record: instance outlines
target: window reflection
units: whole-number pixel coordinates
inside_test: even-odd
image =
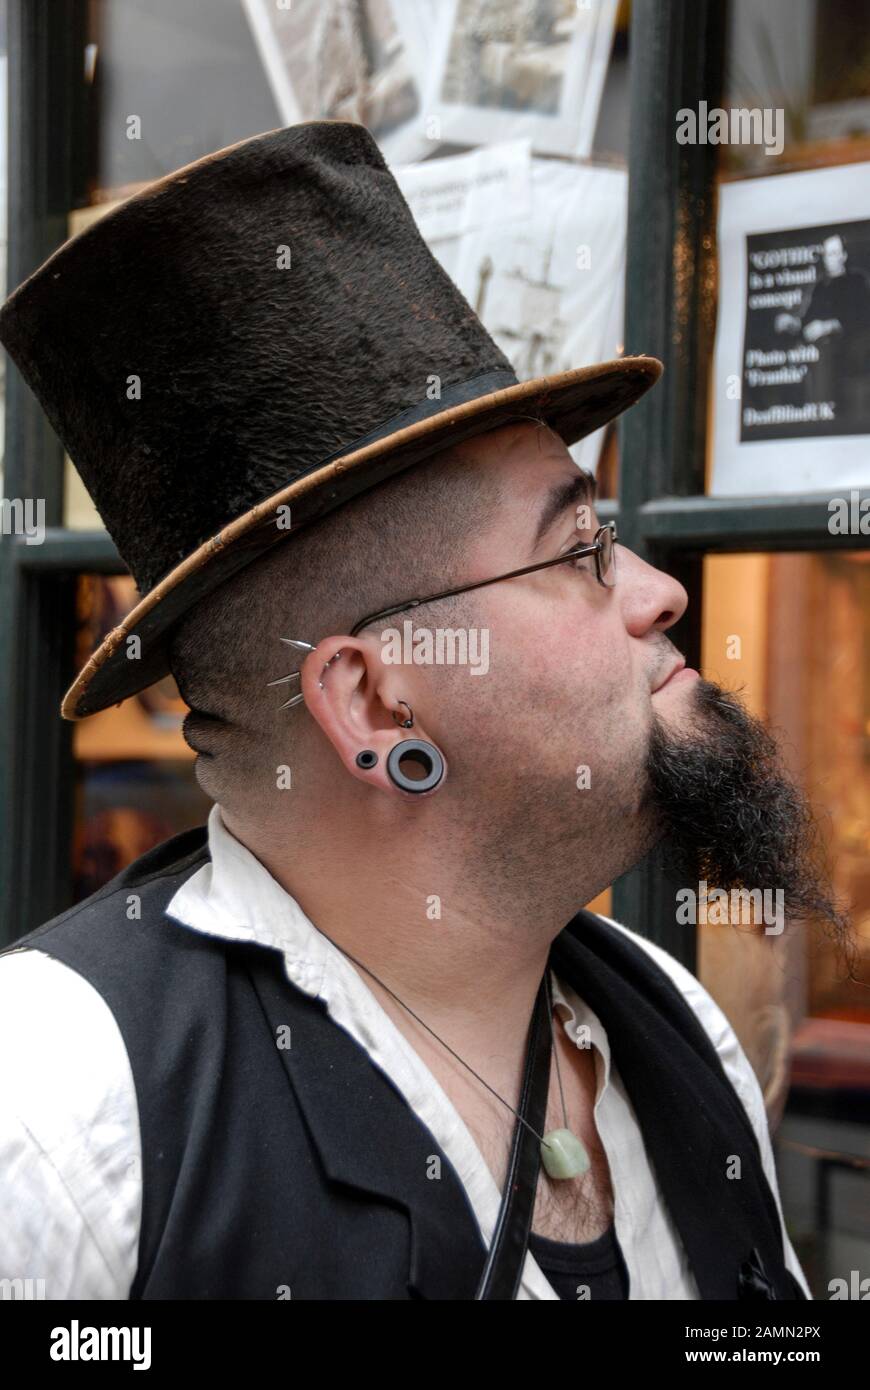
[[[789,924],[782,936],[760,937],[743,926],[699,926],[699,976],[732,1022],[760,1082],[777,1148],[782,1200],[796,1249],[817,1297],[827,1296],[827,1282],[855,1265],[861,1241],[866,1266],[870,1233],[866,1226],[870,1177],[870,597],[870,553],[851,551],[842,553],[714,556],[705,559],[703,673],[731,689],[741,689],[747,704],[776,730],[786,766],[817,807],[822,840],[833,870],[834,890],[849,906],[857,955],[851,972],[834,942],[814,925]]]
[[[74,902],[83,900],[144,852],[169,837],[205,822],[211,803],[200,790],[192,768],[194,756],[182,737],[181,725],[186,709],[171,675],[129,699],[76,723],[73,732],[76,773],[73,855]],[[96,646],[136,603],[135,584],[130,576],[105,577],[82,574],[78,580],[75,672],[79,670]]]

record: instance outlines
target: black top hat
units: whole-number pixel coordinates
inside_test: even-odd
[[[658,379],[662,366],[655,358],[631,357],[522,382],[427,246],[372,136],[361,124],[316,120],[268,132],[219,150],[155,182],[60,247],[0,308],[0,336],[74,462],[143,597],[94,652],[63,699],[62,715],[79,719],[120,701],[166,674],[169,629],[197,600],[280,541],[362,491],[446,446],[537,410],[569,445],[627,409]]]

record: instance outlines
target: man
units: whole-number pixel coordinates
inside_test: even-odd
[[[841,235],[835,234],[822,240],[822,256],[823,274],[814,284],[799,315],[784,314],[777,315],[776,326],[778,331],[801,333],[806,342],[815,343],[836,333],[866,333],[870,322],[870,282],[863,270],[847,268],[848,255]]]
[[[811,366],[806,379],[812,398],[829,400],[834,403],[838,420],[860,432],[867,432],[870,403],[866,366],[870,344],[870,278],[858,265],[848,266],[849,255],[841,235],[835,234],[822,239],[822,272],[805,296],[797,314],[783,313],[776,315],[775,331],[803,337],[804,342],[818,348],[818,358]]]
[[[800,1298],[809,1291],[783,1226],[761,1090],[730,1026],[695,978],[636,931],[576,910],[662,840],[689,882],[784,887],[789,912],[841,922],[809,857],[809,813],[778,769],[773,744],[736,702],[683,666],[666,633],[686,608],[686,591],[599,529],[590,478],[575,467],[566,445],[631,404],[656,379],[656,364],[639,357],[521,385],[419,238],[374,144],[362,128],[327,121],[269,133],[178,171],[66,246],[0,312],[0,336],[40,393],[145,595],[67,692],[64,713],[85,718],[171,668],[190,707],[184,729],[213,808],[207,825],[155,848],[98,893],[28,936],[0,961],[0,1017],[21,1061],[4,1075],[0,1115],[5,1277],[45,1277],[53,1298]],[[93,303],[89,333],[62,348],[50,331],[73,293]],[[136,364],[135,406],[118,387]],[[275,249],[298,269],[276,273]]]

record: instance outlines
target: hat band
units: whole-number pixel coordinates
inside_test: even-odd
[[[317,468],[322,467],[335,459],[356,451],[419,421],[433,417],[446,410],[472,400],[488,395],[497,390],[519,385],[518,378],[512,370],[498,368],[475,376],[465,381],[444,387],[437,399],[425,399],[395,415],[368,433],[341,447],[318,464]]]

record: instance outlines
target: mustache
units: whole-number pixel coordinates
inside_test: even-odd
[[[662,833],[660,847],[665,868],[681,881],[696,884],[702,880],[723,890],[780,890],[786,917],[822,921],[853,968],[858,952],[851,937],[848,911],[832,895],[817,818],[807,797],[785,772],[776,740],[760,720],[751,715],[737,696],[702,677],[694,684],[688,727],[677,732],[654,712],[646,765],[648,800],[656,810]]]

